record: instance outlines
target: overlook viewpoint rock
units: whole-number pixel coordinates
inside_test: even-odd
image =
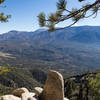
[[[64,85],[63,78],[61,74],[55,71],[51,71],[48,76],[46,82],[45,87],[44,85],[44,89],[41,95],[40,94],[40,99],[43,100],[63,100],[64,98]]]
[[[34,88],[34,92],[30,92],[25,88],[20,88],[13,91],[12,94],[8,95],[1,96],[0,99],[1,100],[70,100],[66,98],[64,98],[64,82],[63,77],[59,72],[51,70],[48,75],[46,82],[43,89],[40,87],[36,87]]]

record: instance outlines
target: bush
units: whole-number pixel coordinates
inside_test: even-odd
[[[8,74],[6,73],[10,72],[10,69],[3,66],[0,66],[0,75],[4,74]]]

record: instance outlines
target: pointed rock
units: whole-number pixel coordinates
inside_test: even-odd
[[[64,85],[63,76],[59,73],[55,71],[50,71],[50,73],[48,75],[45,86],[44,85],[44,89],[41,95],[39,96],[40,100],[64,100]]]

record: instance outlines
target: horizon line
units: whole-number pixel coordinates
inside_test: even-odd
[[[34,32],[40,30],[48,31],[47,30],[49,29],[45,28],[40,28],[36,29],[32,31],[29,31],[25,30],[27,31],[21,30],[14,30],[16,29],[12,30],[6,32],[0,33],[0,35],[5,34],[12,31],[23,32]],[[67,28],[81,27],[87,27],[85,26],[90,27],[100,27],[100,25],[93,25],[95,26],[91,25],[82,25],[78,26],[72,26]],[[61,27],[55,27],[57,28],[63,28]],[[64,28],[64,29],[68,29],[66,28],[68,27]],[[63,29],[61,29],[61,30],[62,30]]]

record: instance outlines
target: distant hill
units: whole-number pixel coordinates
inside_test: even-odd
[[[0,53],[3,54],[9,54],[9,57],[5,56],[0,56],[0,65],[17,67],[18,68],[40,68],[45,70],[43,71],[46,71],[50,69],[54,69],[63,73],[66,75],[73,75],[79,73],[81,73],[85,71],[92,70],[99,68],[100,68],[100,26],[81,26],[79,27],[73,27],[60,30],[50,33],[47,30],[43,29],[37,30],[34,32],[22,32],[14,30],[4,34],[0,35]]]
[[[85,28],[81,27],[78,29],[78,34],[75,35],[70,38],[70,40],[83,43],[91,43],[89,44],[94,43],[100,43],[100,27],[94,27],[90,26],[92,27],[87,26],[83,27]]]

